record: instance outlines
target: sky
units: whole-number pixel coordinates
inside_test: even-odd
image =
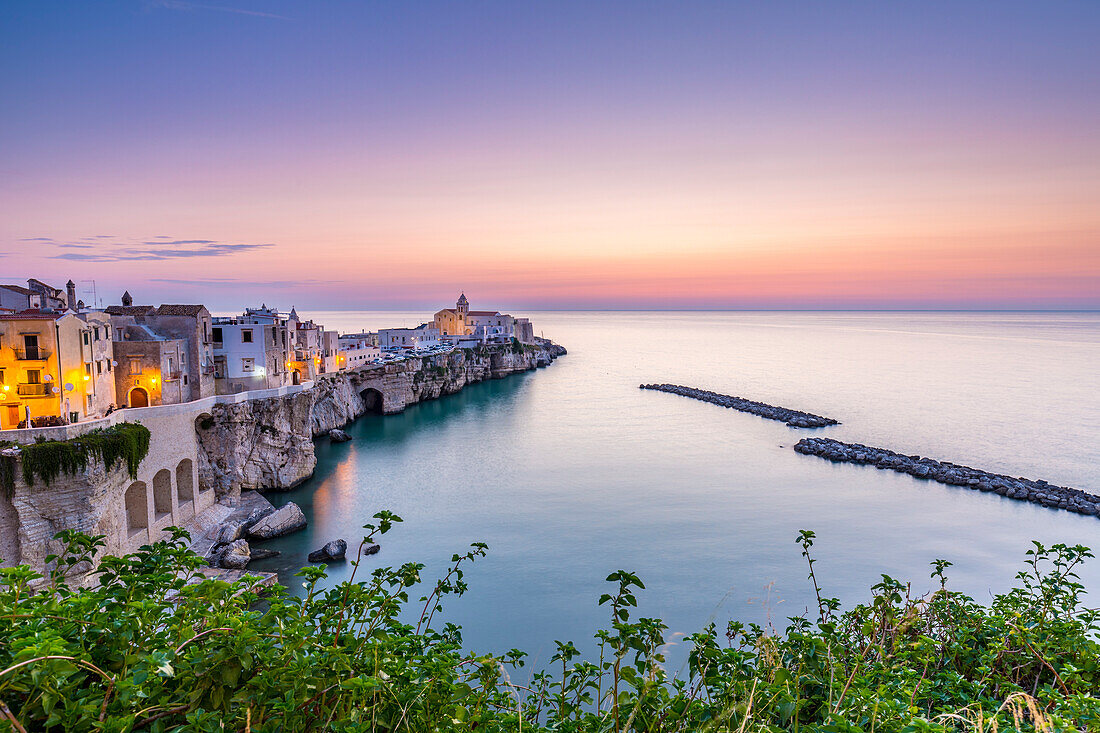
[[[127,288],[138,302],[202,302],[227,313],[254,304],[330,310],[440,308],[465,290],[475,308],[538,309],[854,308],[859,309],[1096,309],[1100,307],[1100,10],[1099,2],[782,2],[328,2],[320,0],[134,0],[65,2],[9,0],[0,4],[0,280],[18,284],[33,276],[60,286],[69,278],[110,304]]]

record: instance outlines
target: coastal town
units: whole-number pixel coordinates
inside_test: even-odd
[[[416,328],[386,328],[374,332],[340,333],[299,315],[294,307],[285,312],[264,303],[234,316],[215,316],[202,304],[136,304],[128,291],[122,294],[118,303],[97,309],[84,303],[71,279],[62,290],[32,277],[24,285],[0,284],[0,427],[4,430],[55,427],[103,419],[117,410],[186,403],[217,395],[228,395],[309,383],[322,374],[387,365],[412,357],[436,355],[488,345],[536,344],[532,321],[495,310],[472,310],[465,294]]]

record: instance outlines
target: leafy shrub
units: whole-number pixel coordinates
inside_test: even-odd
[[[278,589],[263,599],[249,579],[232,584],[197,575],[201,561],[185,548],[186,533],[173,527],[171,538],[124,557],[100,558],[95,587],[70,588],[65,576],[93,556],[103,540],[69,532],[58,535],[68,547],[45,579],[24,566],[0,570],[0,730],[128,731],[233,730],[264,731],[738,731],[820,733],[970,731],[1100,731],[1100,656],[1096,612],[1084,607],[1075,568],[1092,554],[1083,547],[1033,545],[1016,587],[984,607],[947,588],[946,561],[933,564],[938,591],[915,599],[906,585],[884,575],[868,602],[841,613],[839,600],[822,596],[811,555],[813,533],[799,535],[817,597],[817,618],[793,617],[784,633],[732,621],[721,634],[713,624],[692,637],[687,677],[674,680],[662,668],[665,625],[658,619],[631,618],[643,581],[624,570],[607,576],[612,589],[598,600],[610,610],[611,628],[597,632],[598,654],[587,660],[572,642],[559,642],[547,669],[534,674],[530,686],[513,683],[509,674],[526,661],[519,650],[500,656],[464,652],[459,627],[439,622],[443,596],[464,594],[463,567],[486,553],[483,543],[453,557],[449,572],[414,603],[409,594],[420,584],[421,564],[374,570],[366,580],[319,591],[324,566],[303,569],[306,597],[298,599]],[[401,519],[383,511],[367,527],[366,545]],[[400,620],[409,605],[420,612],[416,625]]]
[[[61,473],[73,474],[84,470],[90,457],[100,458],[109,471],[119,459],[124,460],[131,478],[136,478],[138,466],[148,453],[151,432],[141,424],[124,422],[107,428],[93,430],[83,435],[65,440],[39,440],[32,444],[21,446],[22,475],[27,485],[33,485],[36,477],[41,479],[46,486]]]

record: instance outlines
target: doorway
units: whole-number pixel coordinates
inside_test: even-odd
[[[147,391],[144,388],[136,387],[131,390],[129,397],[129,406],[132,408],[145,407],[149,406],[149,399]]]

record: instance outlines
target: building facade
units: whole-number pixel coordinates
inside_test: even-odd
[[[0,425],[5,429],[59,425],[103,416],[115,402],[110,321],[104,314],[93,312],[78,314],[69,311],[52,311],[29,309],[19,313],[0,313]]]

